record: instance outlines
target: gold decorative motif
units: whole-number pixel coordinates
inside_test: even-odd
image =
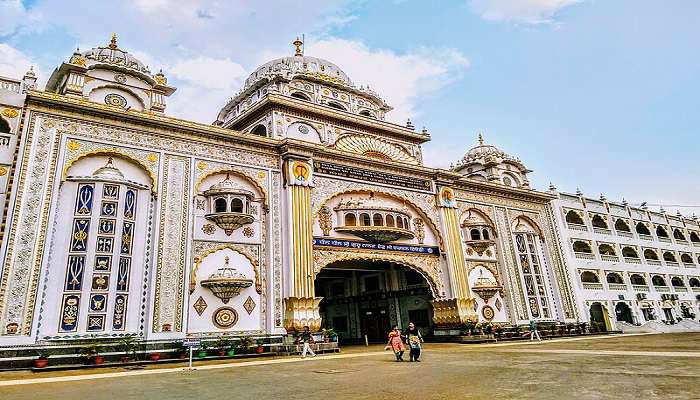
[[[5,167],[0,167],[0,176],[4,176],[8,173],[8,169]]]
[[[69,150],[74,151],[79,150],[81,146],[79,142],[73,141],[72,140],[68,142],[67,146]]]
[[[208,164],[204,161],[198,161],[196,165],[199,170],[203,170],[207,168]]]
[[[246,311],[249,315],[252,314],[253,311],[256,306],[256,304],[252,297],[250,296],[249,295],[247,299],[244,303],[243,306]]]
[[[419,244],[423,244],[424,243],[425,233],[425,226],[424,221],[420,218],[414,218],[413,222],[415,231],[416,238],[418,239]]]
[[[202,314],[208,306],[208,305],[202,296],[199,296],[199,297],[193,305],[193,307],[199,316],[203,315]]]
[[[158,155],[154,153],[149,153],[146,158],[149,162],[154,163],[158,161]]]
[[[259,171],[258,173],[258,177],[261,178],[261,179],[266,177],[266,172],[264,171]]]
[[[212,224],[205,224],[202,226],[202,230],[204,234],[210,235],[214,234],[214,233],[216,229],[214,225]]]
[[[250,238],[251,236],[252,238],[255,233],[255,231],[250,227],[245,227],[242,232],[244,236]]]
[[[324,236],[328,236],[333,228],[332,219],[332,213],[329,207],[324,205],[319,212],[319,225],[322,231]]]
[[[238,319],[238,314],[233,308],[229,307],[221,307],[214,312],[212,317],[212,321],[217,328],[224,329],[228,329],[232,327],[237,323]]]
[[[405,148],[397,144],[389,142],[374,136],[355,134],[344,134],[338,138],[334,145],[336,149],[382,159],[413,164],[418,164],[417,160],[407,152]]]
[[[306,182],[309,180],[310,172],[310,168],[308,164],[304,162],[299,161],[295,161],[292,165],[292,172],[293,176],[297,181]]]
[[[86,59],[79,54],[76,54],[72,56],[69,62],[69,63],[83,67],[86,67]]]
[[[16,118],[19,114],[17,110],[8,108],[4,108],[2,112],[2,116],[9,118]]]
[[[482,315],[487,321],[491,321],[494,317],[495,315],[494,311],[492,307],[488,305],[484,305],[482,309]]]
[[[285,315],[284,328],[289,332],[302,331],[307,325],[313,333],[321,328],[321,319],[319,309],[319,304],[322,298],[318,297],[289,297],[285,299]]]

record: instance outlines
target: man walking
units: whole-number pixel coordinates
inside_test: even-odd
[[[304,329],[299,338],[303,345],[302,356],[300,357],[305,358],[307,353],[310,353],[312,357],[316,356],[315,352],[311,349],[310,344],[314,343],[313,335],[311,334],[309,326],[304,326]]]
[[[542,341],[539,333],[537,329],[537,325],[535,321],[534,320],[530,320],[529,324],[530,330],[530,341],[534,340],[535,335],[536,336],[538,341]]]

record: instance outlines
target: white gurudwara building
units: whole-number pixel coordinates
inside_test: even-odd
[[[632,321],[640,321],[645,308],[635,293],[646,293],[657,316],[667,311],[652,276],[663,276],[667,293],[678,293],[680,302],[696,310],[692,276],[685,254],[697,265],[697,223],[601,202],[531,189],[525,164],[482,140],[449,170],[424,166],[421,146],[432,138],[428,132],[384,120],[392,108],[375,92],[353,82],[335,63],[302,54],[300,41],[294,42],[296,54],[271,61],[256,69],[210,125],[173,118],[166,113],[167,97],[177,95],[163,72],[153,73],[113,39],[107,45],[70,55],[53,73],[41,91],[31,70],[22,80],[3,79],[0,88],[0,183],[4,189],[0,289],[0,346],[50,344],[91,337],[114,338],[132,335],[147,341],[171,341],[193,336],[246,335],[273,336],[308,327],[333,327],[345,340],[383,340],[390,324],[406,325],[410,319],[425,331],[443,335],[471,320],[516,325],[533,321],[585,322],[594,303],[610,312],[622,301],[632,309]],[[653,231],[662,224],[673,241],[621,235],[612,216],[619,215],[632,229],[640,221]],[[627,259],[645,260],[645,248],[654,248],[660,261],[670,252],[675,255],[676,265],[635,264]],[[589,226],[593,213],[608,220],[608,233]],[[642,269],[646,291],[629,278]],[[603,243],[611,247],[618,260],[604,259]],[[618,274],[626,288],[611,286],[610,273]],[[587,272],[598,276],[595,282],[581,280]],[[586,257],[580,257],[579,242],[587,245]],[[677,227],[687,239],[682,243],[674,235]],[[626,244],[637,249],[634,257],[627,255]],[[568,222],[569,209],[581,218]],[[673,281],[683,279],[684,293]],[[672,316],[683,312],[674,305]]]

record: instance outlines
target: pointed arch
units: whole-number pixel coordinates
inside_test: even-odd
[[[524,214],[520,214],[512,220],[511,226],[512,232],[528,232],[527,228],[529,227],[530,231],[534,231],[540,238],[542,240],[544,240],[544,234],[540,226],[530,217]]]
[[[151,181],[151,192],[156,195],[158,187],[156,174],[152,169],[140,160],[120,149],[115,147],[109,148],[102,148],[88,151],[81,153],[65,162],[61,179],[62,182],[67,179],[69,170],[74,163],[84,158],[94,156],[111,156],[124,159],[142,168],[148,175]]]
[[[495,225],[492,219],[484,212],[476,208],[471,207],[461,213],[460,219],[460,226],[464,227],[467,223],[466,219],[470,216],[472,212],[476,214],[484,220],[486,224],[490,226],[495,229]]]
[[[256,291],[258,294],[262,294],[262,284],[260,274],[259,262],[255,258],[255,257],[242,249],[230,244],[225,244],[206,250],[200,254],[193,256],[194,265],[190,273],[190,277],[189,290],[191,294],[194,290],[197,282],[197,272],[203,260],[208,256],[219,251],[228,249],[245,257],[252,265],[254,270]]]

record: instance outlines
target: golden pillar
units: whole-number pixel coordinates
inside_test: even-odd
[[[312,332],[320,330],[321,320],[319,309],[320,298],[315,297],[312,247],[313,233],[313,221],[311,211],[312,169],[310,164],[304,160],[285,160],[287,184],[291,201],[291,222],[292,240],[291,245],[290,296],[285,299],[285,313],[284,326],[287,331],[302,330],[304,326],[309,326]]]
[[[440,208],[446,240],[446,248],[452,298],[433,301],[434,313],[434,320],[438,327],[457,327],[469,321],[476,322],[478,319],[474,310],[474,299],[471,298],[467,273],[467,268],[463,251],[458,218],[456,208],[456,200],[453,190],[448,187],[442,187],[439,191],[437,202]]]

